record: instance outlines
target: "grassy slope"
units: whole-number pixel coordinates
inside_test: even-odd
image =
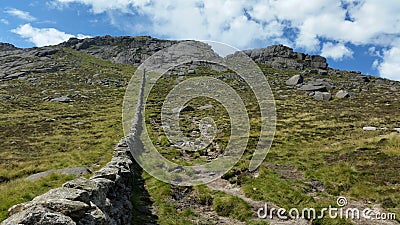
[[[276,80],[277,84],[272,86],[276,99],[278,120],[275,141],[264,163],[258,170],[258,178],[247,172],[248,162],[258,140],[259,110],[249,89],[239,82],[231,80],[226,81],[238,91],[243,98],[250,115],[252,129],[246,155],[224,178],[241,186],[247,196],[260,201],[271,201],[285,208],[308,206],[323,207],[335,203],[335,196],[342,195],[361,201],[366,200],[381,204],[388,210],[400,214],[399,170],[400,147],[399,135],[386,130],[371,132],[362,131],[361,126],[400,127],[399,98],[392,94],[385,94],[387,88],[369,84],[370,91],[360,93],[357,98],[317,102],[306,96],[304,92],[286,89],[283,81],[298,72],[277,70],[260,66],[270,80]],[[112,147],[122,136],[120,116],[125,85],[134,70],[131,66],[116,65],[73,50],[66,50],[53,56],[57,63],[67,65],[67,70],[45,74],[32,74],[28,77],[42,77],[36,86],[25,80],[8,81],[12,86],[0,89],[0,94],[14,96],[11,100],[1,100],[0,136],[4,141],[0,143],[0,221],[6,217],[6,211],[11,205],[29,200],[53,187],[57,186],[74,177],[55,175],[34,182],[26,182],[22,179],[31,174],[52,169],[97,164],[101,166],[110,159]],[[180,163],[191,164],[207,161],[206,152],[202,151],[192,154],[190,160],[183,160],[180,152],[170,146],[160,127],[160,109],[163,98],[172,87],[174,77],[159,81],[157,90],[149,98],[146,118],[153,140],[165,157]],[[176,210],[171,196],[175,188],[144,175],[147,187],[158,213],[160,224],[190,224],[198,215],[190,209]],[[211,191],[204,187],[195,187],[192,192],[198,204],[208,205],[221,215],[253,223],[251,211],[246,203],[220,192]],[[200,119],[206,115],[214,118],[219,129],[215,142],[209,148],[215,152],[222,151],[228,140],[229,123],[226,112],[217,102],[204,98],[198,98],[188,103],[195,107],[212,103],[216,108],[210,110],[185,112],[186,117],[180,121],[185,134],[193,135],[192,131],[199,131],[189,118]],[[90,98],[76,97],[72,103],[55,103],[42,101],[43,97],[51,96],[56,97],[76,92]],[[121,81],[123,87],[106,87],[101,84],[87,84],[88,79],[101,81],[105,78]],[[326,192],[312,193],[311,179],[323,182]],[[220,74],[204,69],[197,71],[198,75]],[[316,221],[315,224],[336,224],[344,221]],[[331,80],[347,82],[343,77],[331,76]],[[224,207],[227,203],[238,209]],[[274,77],[277,72],[284,76]],[[278,85],[282,91],[275,90]]]
[[[288,209],[292,207],[313,207],[320,208],[336,205],[336,197],[341,195],[360,202],[368,201],[380,204],[388,211],[399,214],[400,200],[399,184],[400,134],[391,131],[391,128],[399,126],[400,114],[399,110],[400,105],[399,96],[392,92],[388,92],[388,86],[383,87],[368,83],[369,91],[360,92],[358,97],[349,99],[337,99],[327,102],[315,101],[304,92],[285,88],[284,81],[298,72],[294,71],[279,71],[260,65],[270,81],[274,80],[278,84],[272,85],[276,100],[278,120],[274,143],[264,163],[258,170],[259,175],[256,179],[247,170],[249,157],[257,142],[259,112],[248,89],[236,81],[226,81],[240,93],[248,110],[252,123],[251,135],[245,156],[224,178],[241,186],[247,196],[260,201],[270,201]],[[146,117],[153,140],[165,157],[180,163],[188,163],[181,153],[171,146],[161,132],[160,119],[160,102],[174,83],[174,78],[167,78],[158,82],[157,91],[151,94]],[[215,109],[207,111],[206,115],[214,118],[220,130],[215,141],[208,149],[216,151],[214,146],[225,146],[228,134],[226,112],[214,101]],[[221,215],[234,217],[252,224],[254,215],[248,215],[245,209],[240,216],[235,212],[221,210],[221,202],[232,200],[214,192],[212,196],[214,208]],[[182,130],[189,136],[197,137],[191,132],[199,130],[187,118],[191,116],[197,121],[205,116],[203,111],[184,112],[185,117],[181,119]],[[168,192],[162,193],[154,191],[150,193],[156,200],[159,211],[164,212],[164,204],[171,205],[171,197]],[[183,213],[171,212],[170,214],[160,213],[160,221],[170,218],[180,218],[170,223],[179,224],[186,224]],[[355,75],[345,74],[341,76],[324,76],[320,78],[329,78],[336,82],[352,82],[345,78]],[[211,103],[205,98],[197,98],[187,104],[195,107]],[[362,126],[388,127],[390,129],[373,132],[362,131]],[[325,191],[314,193],[311,181],[321,181]],[[324,219],[313,222],[317,224],[343,224],[345,221]],[[203,162],[201,151],[192,155],[191,163]],[[219,75],[214,72],[205,70],[198,72],[197,76],[206,75]],[[151,191],[154,184],[152,178],[148,178],[148,184]],[[306,80],[310,78],[317,75],[307,75]],[[274,73],[279,73],[284,76],[278,77]],[[187,220],[193,218],[192,214]]]
[[[27,182],[22,179],[32,174],[53,169],[87,166],[96,169],[103,165],[111,159],[113,148],[123,135],[121,123],[121,106],[126,85],[135,69],[131,66],[119,65],[102,60],[86,54],[67,49],[52,56],[57,65],[64,65],[65,70],[52,73],[35,73],[28,75],[28,78],[38,78],[38,81],[16,80],[4,82],[8,87],[0,89],[0,94],[13,96],[11,100],[1,100],[0,115],[0,175],[0,221],[6,218],[8,208],[14,204],[29,201],[34,197],[54,187],[59,186],[68,179],[73,179],[73,176],[62,176],[56,175],[33,182]],[[41,100],[48,96],[55,97],[78,94],[71,103],[58,103]],[[111,85],[107,87],[101,83],[89,84],[88,79],[94,81],[111,80]],[[122,87],[115,86],[113,82],[121,83]]]

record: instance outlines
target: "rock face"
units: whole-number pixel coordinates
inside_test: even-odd
[[[83,39],[72,38],[66,42],[59,45],[63,47],[68,47],[88,53],[100,58],[123,64],[132,64],[137,66],[139,65],[156,52],[162,49],[177,43],[177,41],[162,40],[146,36],[140,36],[136,37],[124,36],[120,37],[102,36],[104,37],[99,37]]]
[[[14,45],[7,43],[0,43],[0,51],[6,51],[15,50],[17,49]]]
[[[282,45],[274,45],[266,48],[257,49],[249,50],[244,51],[248,56],[252,58],[255,62],[269,65],[275,68],[279,69],[302,70],[306,68],[325,69],[329,66],[328,65],[325,58],[321,56],[315,55],[309,55],[297,52],[293,52],[293,49]]]
[[[130,224],[132,208],[131,200],[134,181],[133,159],[128,146],[124,140],[119,143],[114,152],[112,160],[103,168],[95,173],[90,179],[80,178],[67,182],[60,188],[54,189],[42,195],[35,198],[29,202],[16,205],[9,209],[9,213],[10,217],[2,222],[1,225],[20,224],[57,224],[61,225],[74,224],[80,224],[84,225],[89,224],[109,224],[120,225]]]
[[[119,37],[104,36],[100,37],[81,39],[73,38],[59,45],[62,47],[68,47],[91,54],[97,57],[119,63],[128,64],[139,65],[156,52],[160,50],[172,46],[180,41],[161,40],[147,36],[131,37],[127,36]],[[319,69],[327,69],[328,65],[326,60],[324,57],[316,55],[309,55],[292,51],[294,49],[281,45],[274,45],[264,48],[243,51],[248,55],[256,62],[269,65],[274,68],[296,70],[302,70],[306,68]]]
[[[26,76],[33,73],[51,73],[60,70],[62,66],[53,61],[50,57],[55,54],[60,50],[53,47],[34,48],[26,49],[21,49],[17,48],[10,44],[0,43],[0,82],[5,81],[16,79],[26,79]]]

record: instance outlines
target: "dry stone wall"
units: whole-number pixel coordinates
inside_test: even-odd
[[[93,224],[122,224],[130,224],[131,219],[132,205],[131,201],[132,193],[132,188],[134,184],[134,175],[133,166],[134,160],[130,152],[126,141],[122,140],[115,149],[112,159],[107,165],[95,173],[92,177],[88,179],[81,177],[63,184],[60,188],[50,190],[46,193],[35,198],[29,202],[16,205],[9,209],[9,213],[10,217],[1,223],[1,225],[26,224],[57,224],[61,225],[72,224],[83,224],[88,225]]]
[[[31,224],[65,225],[69,224],[88,225],[124,225],[129,224],[132,220],[132,198],[135,182],[134,172],[135,162],[130,150],[134,146],[139,142],[138,127],[141,116],[142,100],[145,79],[143,74],[141,85],[140,96],[132,122],[132,126],[127,137],[122,139],[114,150],[112,160],[104,167],[98,171],[96,171],[92,177],[88,179],[81,177],[65,183],[59,188],[53,189],[29,202],[16,205],[9,209],[9,218],[0,223],[0,225]]]

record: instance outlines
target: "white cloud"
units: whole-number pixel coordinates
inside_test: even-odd
[[[380,61],[377,59],[375,60],[374,61],[372,65],[373,70],[374,69],[378,69],[379,65],[380,65]]]
[[[22,11],[14,8],[10,8],[4,11],[6,12],[6,13],[13,16],[17,17],[23,20],[29,21],[33,21],[37,19],[35,17],[31,16],[29,12]]]
[[[9,25],[9,21],[8,20],[3,18],[4,19],[0,19],[0,22],[6,25]]]
[[[325,57],[334,59],[335,60],[341,60],[347,57],[350,57],[350,59],[353,55],[353,51],[347,47],[342,43],[335,44],[331,42],[327,42],[325,43],[324,43],[321,51],[321,55]]]
[[[140,7],[144,6],[152,1],[150,0],[56,0],[48,4],[56,8],[60,8],[61,9],[66,5],[70,3],[79,3],[91,6],[92,8],[93,13],[97,14],[107,12],[105,11],[112,10],[120,10],[124,12],[131,12],[130,8],[131,6]]]
[[[398,47],[393,47],[393,48],[383,51],[383,55],[382,60],[384,60],[380,63],[374,63],[382,77],[394,80],[400,81],[400,65],[399,61],[400,57],[400,48]]]
[[[91,7],[91,12],[95,14],[106,13],[110,18],[111,23],[124,31],[134,34],[140,32],[173,39],[206,39],[224,42],[239,48],[252,48],[255,43],[262,43],[266,45],[280,42],[293,44],[293,47],[303,49],[310,53],[320,53],[337,60],[352,56],[352,51],[343,44],[334,45],[331,43],[345,43],[358,46],[365,45],[391,49],[399,45],[400,29],[400,5],[398,0],[310,0],[306,2],[301,0],[164,0],[53,0],[54,5],[67,5],[73,3],[79,3]],[[386,63],[390,53],[381,61]],[[386,64],[382,64],[380,68],[387,68]],[[395,61],[389,64],[394,65]]]
[[[240,22],[243,29],[231,36],[239,37],[247,32],[246,27],[250,30],[254,29],[254,22],[261,28],[260,32],[266,31],[281,34],[282,27],[292,29],[298,33],[294,38],[297,45],[309,49],[320,49],[320,38],[334,41],[338,41],[356,44],[377,44],[390,46],[391,41],[400,35],[400,4],[395,0],[382,1],[378,0],[308,0],[306,5],[303,0],[218,0],[165,0],[161,1],[151,0],[53,0],[53,4],[62,4],[79,3],[92,7],[92,12],[96,14],[113,11],[136,14],[149,18],[151,25],[148,29],[173,38],[183,36],[182,32],[186,32],[185,36],[218,38],[216,34],[220,34],[235,23]],[[280,26],[274,26],[276,30],[264,29],[272,23],[278,22]],[[262,38],[268,38],[275,35],[259,33]],[[240,19],[243,15],[248,19]],[[123,21],[113,21],[117,23],[123,23]],[[252,17],[247,18],[246,13]],[[250,43],[252,38],[248,37]]]
[[[24,24],[26,25],[22,25],[17,28],[12,30],[12,32],[17,34],[33,43],[37,46],[39,47],[51,45],[55,45],[65,41],[75,36],[58,30],[54,28],[36,28],[31,26],[31,24]],[[79,34],[77,38],[82,38],[89,37],[84,35]]]
[[[368,54],[373,55],[371,56],[376,55],[376,47],[373,46],[368,49]]]
[[[92,36],[80,34],[79,33],[76,37],[76,38],[81,39],[91,38]]]

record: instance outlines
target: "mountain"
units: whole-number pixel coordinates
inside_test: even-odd
[[[251,88],[234,72],[206,62],[190,62],[172,69],[155,82],[146,102],[146,127],[153,143],[164,157],[181,165],[209,162],[222,154],[229,140],[231,126],[228,114],[221,102],[203,97],[189,100],[181,110],[180,127],[187,138],[198,138],[201,132],[198,126],[203,117],[213,118],[218,129],[214,139],[207,147],[197,152],[181,151],[171,144],[163,129],[161,114],[163,101],[176,84],[197,77],[210,76],[226,83],[239,94],[245,105],[250,120],[250,134],[245,154],[237,164],[221,178],[210,184],[191,187],[174,186],[157,180],[134,165],[134,179],[133,195],[130,203],[124,202],[124,207],[132,207],[132,224],[379,224],[399,224],[399,219],[380,221],[339,218],[291,219],[278,219],[276,212],[264,219],[257,218],[257,211],[267,203],[269,207],[291,209],[337,207],[338,196],[346,197],[348,207],[359,209],[370,208],[387,216],[400,213],[399,171],[400,147],[400,82],[364,75],[355,71],[343,71],[329,67],[324,57],[295,52],[282,44],[264,48],[243,51],[256,62],[267,79],[275,99],[277,117],[275,137],[266,159],[256,171],[250,172],[248,166],[260,133],[260,109]],[[114,208],[117,197],[101,195],[104,187],[84,187],[81,195],[72,200],[56,199],[60,207],[54,207],[48,193],[51,188],[79,186],[75,177],[84,176],[77,181],[93,181],[88,178],[106,166],[126,165],[112,160],[121,153],[112,151],[123,137],[121,118],[121,110],[126,87],[138,66],[156,52],[184,41],[162,40],[146,36],[134,37],[117,37],[106,36],[84,39],[71,39],[58,45],[39,48],[21,49],[9,44],[0,44],[0,134],[1,138],[0,149],[0,220],[7,219],[9,207],[11,219],[23,214],[27,207],[37,207],[54,216],[61,215],[65,220],[79,224],[90,222],[122,224],[107,215],[125,214],[126,208]],[[107,184],[119,190],[126,187],[117,181],[110,168],[102,176]],[[103,208],[88,200],[95,190]],[[43,221],[39,212],[31,220]],[[197,44],[207,49],[205,44]]]

